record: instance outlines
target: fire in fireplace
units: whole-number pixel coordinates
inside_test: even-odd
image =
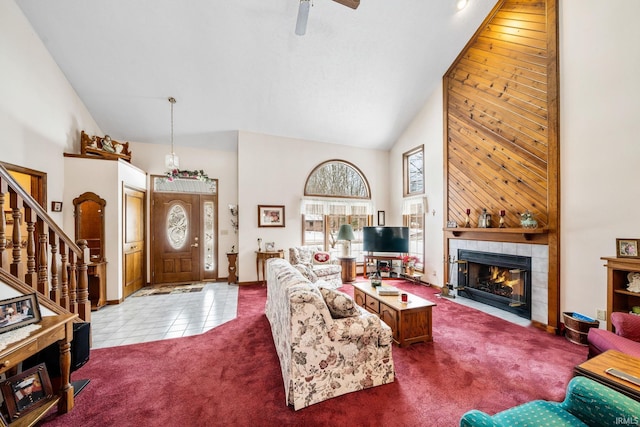
[[[473,251],[460,249],[458,253],[458,295],[464,297],[476,300],[513,313],[527,319],[531,319],[531,258],[522,256]]]

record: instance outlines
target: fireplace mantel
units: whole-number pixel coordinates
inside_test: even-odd
[[[503,241],[518,242],[523,240],[529,243],[547,244],[547,236],[549,229],[545,227],[541,228],[464,228],[466,227],[452,228],[447,227],[442,230],[450,234],[449,238],[460,238],[476,240],[497,241]]]

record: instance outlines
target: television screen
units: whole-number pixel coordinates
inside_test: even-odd
[[[383,227],[363,227],[363,250],[367,252],[384,252],[407,253],[409,250],[409,231],[408,227]]]

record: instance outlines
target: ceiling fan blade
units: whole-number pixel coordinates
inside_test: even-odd
[[[360,4],[360,0],[333,0],[336,2],[351,8],[353,9],[357,9]]]
[[[301,0],[299,6],[298,14],[296,23],[295,34],[298,35],[305,35],[306,31],[307,24],[310,7],[310,0]]]

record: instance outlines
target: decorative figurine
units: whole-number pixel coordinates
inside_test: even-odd
[[[538,224],[537,220],[533,217],[533,213],[532,213],[528,210],[521,214],[521,219],[520,223],[523,228],[537,228]]]
[[[464,226],[466,228],[470,228],[470,216],[469,216],[471,211],[470,209],[466,209],[466,214]]]
[[[478,228],[490,228],[491,226],[491,214],[488,213],[486,208],[483,208],[482,212],[479,216],[478,224]]]
[[[499,224],[499,228],[504,228],[506,227],[504,217],[506,213],[506,211],[504,210],[500,210],[500,217]]]
[[[629,283],[627,289],[629,292],[640,293],[640,272],[632,272],[628,274]]]

